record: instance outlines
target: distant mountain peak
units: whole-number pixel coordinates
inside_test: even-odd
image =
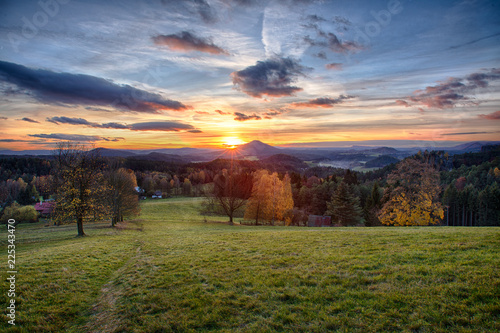
[[[272,147],[272,146],[261,141],[257,140],[252,140],[251,142],[241,145],[244,146],[263,146]]]
[[[274,155],[283,152],[278,148],[274,147],[268,144],[262,142],[258,140],[254,140],[250,142],[237,147],[238,152],[244,155],[267,156]]]

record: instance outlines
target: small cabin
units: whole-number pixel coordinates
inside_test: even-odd
[[[50,217],[52,214],[55,208],[55,201],[47,201],[43,202],[39,202],[35,204],[35,210],[39,213],[41,217]]]

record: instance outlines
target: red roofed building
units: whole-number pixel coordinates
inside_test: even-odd
[[[35,210],[40,213],[41,216],[43,217],[47,217],[51,215],[52,214],[55,207],[55,202],[53,201],[47,201],[45,202],[40,202],[35,204]]]

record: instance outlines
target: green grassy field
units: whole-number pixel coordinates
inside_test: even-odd
[[[500,331],[500,228],[453,228],[439,227],[417,228],[318,228],[231,226],[221,223],[225,218],[207,217],[208,224],[198,212],[199,199],[170,199],[142,202],[141,218],[113,229],[102,223],[84,225],[88,237],[76,238],[76,226],[19,225],[16,231],[17,249],[17,326],[8,330],[14,332],[188,332],[192,331],[261,332],[279,331],[296,332],[391,332],[491,332]],[[2,226],[2,249],[6,261],[6,227]],[[0,327],[5,332],[9,327],[3,310]],[[7,294],[2,292],[4,310],[8,301]]]

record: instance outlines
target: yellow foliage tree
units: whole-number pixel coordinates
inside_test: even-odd
[[[97,149],[90,150],[83,145],[75,144],[68,142],[64,142],[59,144],[55,154],[57,173],[57,189],[55,217],[58,223],[76,220],[77,224],[78,236],[85,236],[83,229],[83,223],[87,220],[98,220],[103,218],[109,214],[109,206],[105,200],[108,187],[104,179],[102,171],[104,166],[104,162],[101,158]]]
[[[260,220],[266,220],[267,218],[264,213],[265,207],[268,203],[270,185],[269,181],[270,181],[268,172],[265,170],[259,170],[254,173],[253,178],[254,178],[253,182],[252,193],[247,203],[244,216],[245,219],[255,219],[255,225],[257,225]]]
[[[261,170],[254,173],[254,182],[251,196],[247,204],[245,212],[245,219],[255,219],[256,223],[260,220],[270,221],[273,225],[275,221],[285,221],[288,225],[291,221],[291,212],[293,209],[293,202],[290,178],[287,174],[282,181],[280,180],[277,173],[270,174],[265,170]]]
[[[396,225],[407,226],[437,224],[444,216],[444,211],[438,198],[440,192],[439,179],[439,173],[431,166],[423,162],[412,159],[408,159],[399,163],[397,169],[392,172],[388,177],[388,188],[385,195],[386,202],[382,208],[379,217],[381,223],[388,225]]]

